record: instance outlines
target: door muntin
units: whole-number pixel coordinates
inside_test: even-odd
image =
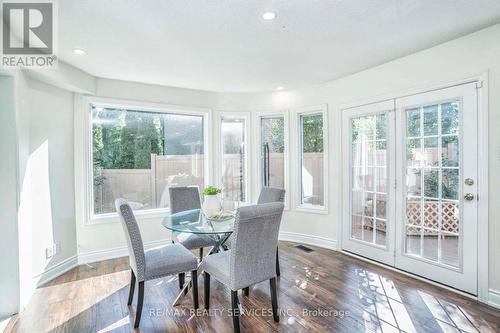
[[[404,108],[404,156],[403,160],[405,170],[404,211],[403,245],[404,255],[436,265],[459,271],[463,268],[462,255],[462,207],[460,198],[462,192],[461,155],[461,117],[463,104],[461,98],[453,98],[441,101],[427,102],[420,105]]]
[[[349,236],[350,240],[366,243],[372,246],[387,249],[387,240],[388,218],[387,211],[388,195],[388,144],[387,140],[388,130],[388,122],[387,111],[353,116],[349,118],[350,158],[350,209],[350,219]]]

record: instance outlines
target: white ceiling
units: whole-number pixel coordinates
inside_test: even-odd
[[[500,22],[500,0],[168,0],[59,0],[59,55],[61,59],[95,76],[203,90],[232,92],[269,91],[279,86],[294,88],[332,80],[432,46],[496,23]],[[264,21],[261,16],[264,11],[275,11],[278,17],[273,21]],[[75,46],[87,50],[86,56],[73,55],[72,50]]]

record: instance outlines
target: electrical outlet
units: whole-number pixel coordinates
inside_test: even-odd
[[[58,242],[49,247],[47,247],[46,250],[46,259],[52,258],[54,256],[60,253],[61,249],[61,244],[62,243]]]
[[[46,259],[49,259],[53,257],[54,253],[54,246],[50,247],[47,247],[45,253],[46,251]]]

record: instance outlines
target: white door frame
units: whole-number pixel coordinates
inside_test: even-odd
[[[488,129],[489,121],[489,100],[488,96],[489,78],[489,73],[487,71],[456,80],[432,84],[423,87],[403,90],[348,103],[340,105],[337,111],[342,114],[342,110],[365,105],[412,95],[450,87],[467,83],[477,82],[478,112],[478,177],[477,181],[478,187],[478,215],[477,219],[478,223],[478,284],[477,297],[472,297],[484,303],[489,303],[489,218],[488,214],[489,210],[489,192],[488,188],[489,158],[489,133]],[[340,218],[337,227],[338,249],[342,252],[342,240],[343,224],[342,222],[343,216],[341,211],[338,215]],[[341,207],[343,207],[347,204],[346,199],[341,197],[342,202]],[[338,177],[342,179],[342,172],[340,168]]]

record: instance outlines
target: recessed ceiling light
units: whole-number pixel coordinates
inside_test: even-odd
[[[77,55],[85,55],[86,53],[86,51],[80,48],[73,48],[73,53]]]
[[[279,86],[275,89],[278,90],[283,90],[284,88],[285,87]]]
[[[276,13],[274,12],[265,12],[264,14],[263,12],[262,18],[265,20],[274,20],[276,17]]]

